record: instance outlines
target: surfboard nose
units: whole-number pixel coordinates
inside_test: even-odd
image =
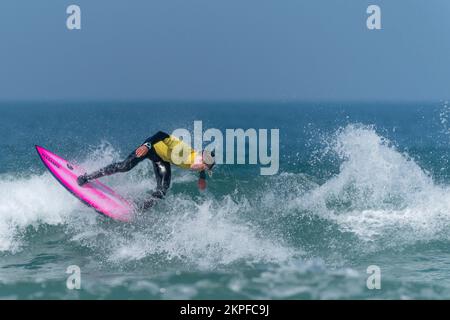
[[[48,150],[41,146],[37,145],[35,145],[35,148],[39,155],[42,155],[43,153],[48,152]]]

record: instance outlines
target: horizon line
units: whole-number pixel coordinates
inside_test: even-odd
[[[272,103],[291,104],[295,103],[304,104],[324,104],[331,103],[335,104],[344,103],[359,103],[364,104],[387,103],[393,104],[414,103],[420,104],[421,103],[448,103],[450,99],[443,98],[439,99],[367,99],[298,99],[186,99],[168,98],[166,99],[0,99],[0,104],[11,103],[27,104],[34,103],[47,103],[51,104],[58,103],[117,103],[131,103],[135,104],[140,103],[149,103],[153,104],[158,103],[199,103],[197,104],[212,103],[226,104],[245,103],[249,104],[258,103]]]

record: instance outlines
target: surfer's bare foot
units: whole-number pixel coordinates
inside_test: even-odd
[[[82,175],[77,178],[77,182],[79,186],[83,186],[84,185],[88,182],[88,177],[87,179],[86,174],[85,174],[83,175]]]

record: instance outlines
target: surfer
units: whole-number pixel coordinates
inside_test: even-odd
[[[211,171],[215,163],[214,153],[204,149],[203,152],[198,152],[179,139],[162,131],[160,131],[149,138],[123,161],[111,164],[99,170],[92,173],[79,176],[77,180],[78,184],[82,186],[91,180],[121,172],[128,172],[144,159],[150,159],[152,162],[157,184],[156,190],[151,193],[151,197],[142,204],[142,209],[147,209],[154,205],[157,200],[163,198],[166,194],[170,186],[171,178],[171,163],[182,168],[199,172],[198,188],[203,191],[206,187],[206,171],[211,176]]]

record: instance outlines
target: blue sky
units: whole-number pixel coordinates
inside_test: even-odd
[[[375,0],[208,0],[38,0],[1,0],[0,5],[0,100],[263,100],[329,101],[334,100],[440,100],[450,98],[450,0],[399,0],[395,1]],[[82,31],[69,31],[66,27],[66,7],[71,4],[78,4],[82,11]],[[366,27],[366,9],[369,4],[378,4],[382,11],[382,31],[369,31]]]

